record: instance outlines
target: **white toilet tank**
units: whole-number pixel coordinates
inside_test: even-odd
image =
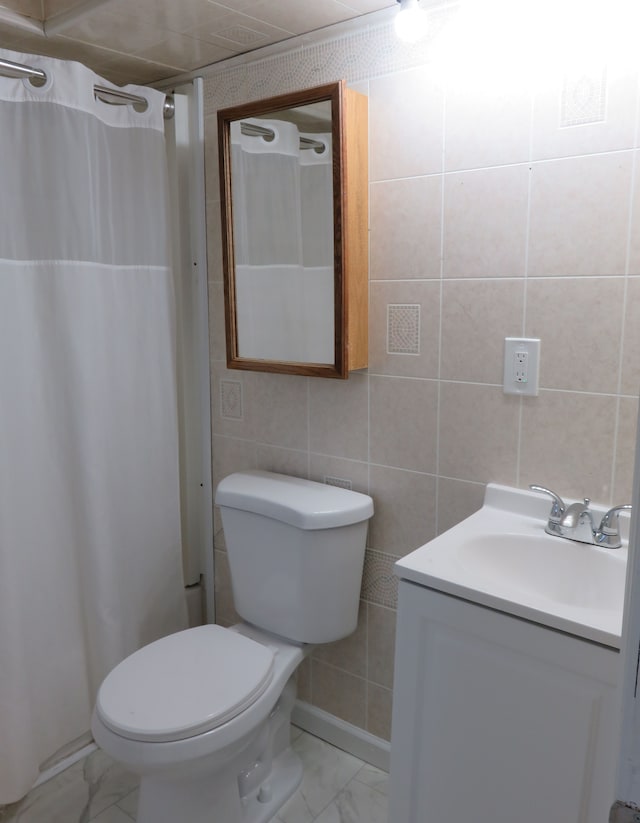
[[[333,486],[265,471],[248,471],[231,474],[218,484],[215,501],[220,508],[230,566],[235,609],[245,621],[286,638],[303,643],[327,643],[351,634],[356,627],[368,521],[373,514],[373,502],[369,496]]]

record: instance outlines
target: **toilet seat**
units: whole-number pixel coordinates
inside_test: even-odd
[[[104,680],[97,697],[96,710],[104,725],[120,736],[133,740],[161,742],[176,741],[198,735],[222,725],[245,711],[264,693],[273,677],[274,655],[271,649],[237,632],[213,625],[206,625],[169,635],[142,648],[120,663]]]

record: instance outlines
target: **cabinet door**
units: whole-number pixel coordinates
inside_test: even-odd
[[[572,823],[605,823],[612,800],[618,696],[616,690],[618,654],[614,651],[405,581],[401,583],[397,631],[391,764],[390,820],[396,823]]]

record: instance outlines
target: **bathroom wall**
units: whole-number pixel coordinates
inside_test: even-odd
[[[204,70],[205,85],[214,483],[233,470],[255,467],[282,471],[322,481],[327,477],[346,479],[374,497],[376,513],[370,527],[358,631],[349,639],[318,651],[300,672],[299,697],[378,736],[389,737],[396,598],[392,562],[479,508],[487,481],[523,487],[536,481],[566,496],[587,497],[606,504],[630,500],[640,366],[640,192],[636,174],[638,78],[636,69],[565,67],[533,83],[504,63],[495,75],[484,75],[479,64],[442,66],[438,38],[455,11],[446,8],[431,12],[431,35],[417,47],[398,43],[386,20],[316,44],[297,38],[288,52]],[[226,370],[225,363],[216,124],[217,108],[342,78],[370,98],[370,367],[343,382]],[[503,337],[523,335],[541,337],[540,395],[526,399],[502,394]],[[223,536],[217,522],[215,554],[218,622],[234,621]]]

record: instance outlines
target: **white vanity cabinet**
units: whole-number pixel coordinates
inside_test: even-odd
[[[391,762],[390,822],[405,823],[606,823],[613,795],[618,715],[618,651],[406,580],[400,580],[396,654]]]

